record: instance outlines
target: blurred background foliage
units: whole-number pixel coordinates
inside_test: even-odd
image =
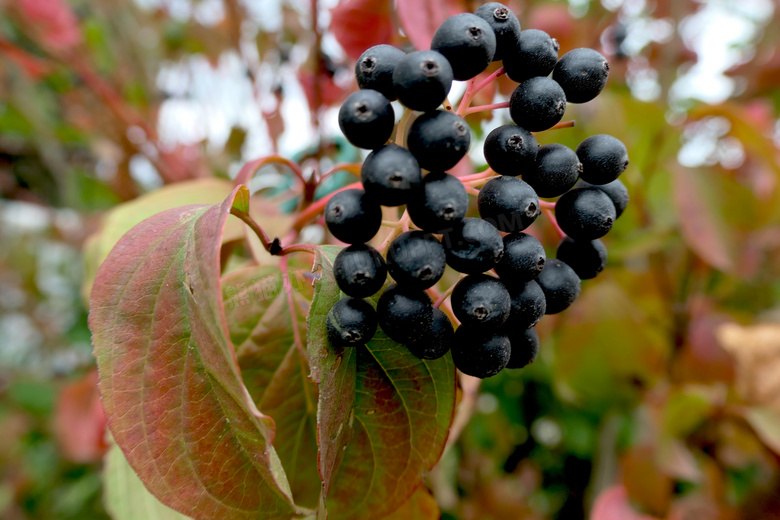
[[[633,200],[607,239],[610,266],[596,280],[584,282],[584,293],[568,312],[542,320],[540,361],[528,368],[464,386],[461,406],[472,419],[452,430],[458,437],[426,480],[445,519],[780,519],[780,196],[780,10],[772,0],[572,0],[508,2],[526,28],[544,29],[559,40],[563,52],[581,46],[598,48],[613,65],[607,90],[591,104],[570,107],[565,119],[576,119],[577,127],[539,135],[540,142],[558,141],[573,147],[589,134],[612,133],[627,144],[632,164],[623,177]],[[424,47],[441,19],[453,12],[475,9],[481,2],[464,0],[129,0],[0,0],[0,517],[10,520],[108,519],[103,497],[104,422],[97,398],[84,295],[99,259],[137,216],[194,201],[213,202],[245,162],[276,153],[297,161],[306,175],[362,157],[339,136],[335,115],[341,100],[354,88],[354,58],[374,43]],[[269,165],[252,182],[277,196],[266,218],[289,226],[282,214],[296,206],[289,171]],[[469,120],[478,137],[509,120],[505,110],[473,115]],[[512,83],[501,80],[495,92],[482,91],[476,104],[487,104],[511,92]],[[478,138],[463,169],[485,168]],[[555,234],[541,223],[535,231],[554,255]],[[320,227],[305,229],[312,242],[328,240]],[[354,180],[334,175],[329,189]]]

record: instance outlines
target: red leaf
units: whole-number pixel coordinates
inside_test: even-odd
[[[83,463],[95,462],[101,459],[107,448],[104,441],[106,421],[100,401],[97,389],[98,373],[94,370],[86,375],[81,379],[68,385],[62,389],[57,402],[54,420],[54,428],[64,456],[74,462]]]
[[[372,46],[390,42],[394,33],[391,17],[392,0],[342,0],[336,7],[331,10],[332,19],[330,29],[349,57],[356,60],[366,49]]]
[[[624,487],[618,485],[605,489],[597,498],[591,511],[590,520],[657,520],[656,518],[636,512],[631,506],[628,501],[628,495]]]
[[[460,0],[397,0],[396,7],[402,29],[415,47],[419,50],[429,49],[434,34],[439,25],[448,17],[467,10],[464,2]]]
[[[271,443],[276,429],[271,418],[258,411],[241,380],[233,347],[228,334],[219,278],[220,252],[224,227],[231,210],[248,212],[248,189],[240,185],[221,204],[187,206],[162,212],[138,224],[117,243],[99,270],[92,291],[90,323],[100,377],[100,387],[109,427],[129,462],[150,491],[169,507],[197,519],[250,520],[290,517],[300,512],[292,503],[289,485]]]
[[[18,7],[26,22],[35,27],[42,41],[46,46],[60,50],[66,50],[75,46],[81,42],[81,34],[77,19],[65,0],[18,0]]]

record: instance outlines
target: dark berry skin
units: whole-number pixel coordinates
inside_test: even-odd
[[[405,344],[412,354],[421,359],[437,359],[443,356],[450,350],[453,343],[455,334],[453,326],[448,316],[441,309],[433,308],[433,319],[430,326],[419,339]]]
[[[464,218],[468,208],[468,196],[464,186],[457,178],[449,174],[441,172],[431,172],[423,178],[421,189],[417,190],[407,207],[411,219],[414,224],[423,230],[430,233],[443,233],[450,229]]]
[[[408,149],[417,159],[421,168],[431,171],[443,171],[454,167],[465,155],[468,151],[471,139],[471,133],[467,123],[461,118],[452,112],[441,110],[436,110],[421,115],[414,121],[409,130],[407,141]]]
[[[519,39],[519,46],[511,51],[506,51],[503,60],[503,64],[508,77],[512,80],[519,83],[531,78],[548,76],[555,66],[558,60],[559,45],[556,39],[552,38],[545,32],[534,28],[521,31]]]
[[[458,369],[465,374],[482,379],[495,375],[505,368],[511,356],[511,345],[509,339],[505,335],[483,330],[479,327],[474,328],[462,325],[456,330],[452,350],[453,362]]]
[[[368,196],[376,200],[379,204],[387,206],[398,206],[406,203],[411,199],[413,194],[419,187],[422,181],[422,174],[419,164],[413,155],[406,149],[394,144],[389,144],[372,152],[365,160],[361,169],[361,180]]]
[[[580,182],[576,187],[591,187],[599,189],[607,194],[615,206],[616,214],[616,218],[619,218],[622,214],[627,206],[630,198],[627,188],[622,181],[619,179],[603,185],[592,185],[584,181]]]
[[[609,65],[605,57],[595,50],[588,48],[579,48],[568,52],[562,56],[554,68],[552,78],[559,83],[565,93],[567,101],[574,103],[584,103],[595,98],[606,85],[609,73]]]
[[[351,244],[361,244],[369,241],[378,231],[381,225],[382,213],[380,205],[366,196],[365,190],[351,189],[339,192],[332,196],[325,206],[324,214],[327,227],[333,236],[339,240]]]
[[[506,322],[511,310],[511,301],[509,293],[504,285],[499,279],[483,274],[477,274],[464,277],[456,284],[451,297],[453,312],[463,325],[487,329],[496,330]]]
[[[386,289],[378,300],[377,307],[378,322],[384,333],[391,339],[399,343],[407,344],[419,340],[425,336],[425,332],[430,329],[433,318],[433,308],[431,300],[425,292],[421,290],[403,288],[395,283]]]
[[[340,128],[347,139],[355,146],[366,149],[375,149],[381,147],[389,139],[394,127],[394,111],[388,99],[382,94],[375,90],[365,89],[353,93],[345,100],[340,109],[338,119]]]
[[[565,113],[567,100],[563,90],[558,83],[548,77],[533,77],[520,84],[511,95],[510,102],[510,116],[516,124],[530,131],[538,132],[549,129],[560,121]]]
[[[499,61],[503,59],[504,49],[516,49],[519,44],[521,29],[520,23],[515,14],[503,4],[496,2],[492,2],[481,5],[473,14],[485,20],[493,30],[496,38],[496,50],[493,57],[493,61]]]
[[[557,259],[548,259],[544,269],[537,279],[537,282],[541,288],[544,294],[546,302],[546,309],[545,314],[556,314],[568,308],[580,294],[581,286],[581,281],[573,269],[565,263]]]
[[[401,234],[390,244],[387,253],[387,264],[389,273],[400,286],[414,289],[423,290],[433,286],[443,275],[446,265],[446,256],[444,248],[437,238],[431,235],[420,231],[409,231]]]
[[[564,145],[556,143],[552,143],[539,147],[535,169],[523,174],[523,179],[534,188],[539,197],[550,198],[557,197],[565,193],[575,185],[583,168],[576,153],[570,148]]]
[[[582,280],[595,278],[606,266],[607,258],[607,249],[599,239],[591,241],[587,240],[582,241],[573,239],[569,237],[565,237],[558,245],[556,257],[571,267]]]
[[[478,209],[481,217],[495,226],[499,231],[508,232],[519,232],[531,225],[541,212],[538,198],[532,187],[517,177],[501,176],[492,179],[481,188],[478,198]]]
[[[615,207],[607,194],[601,190],[593,188],[577,188],[566,193],[556,202],[555,213],[559,226],[569,237],[580,240],[594,240],[607,234],[612,227],[616,218]]]
[[[543,268],[546,260],[546,255],[543,245],[534,237],[524,233],[515,233],[507,235],[503,238],[504,246],[504,254],[495,267],[495,271],[507,286],[516,285],[521,285],[537,277]]]
[[[628,153],[624,144],[618,139],[612,136],[604,134],[597,134],[584,139],[577,148],[576,153],[583,166],[581,178],[593,185],[605,185],[615,180],[627,169],[629,162]]]
[[[463,81],[470,79],[486,69],[493,59],[496,49],[496,36],[490,25],[483,19],[473,14],[467,13],[461,13],[450,17],[443,21],[434,34],[431,44],[431,49],[439,52],[445,56],[452,66],[454,79]]]
[[[506,367],[509,369],[516,369],[523,368],[536,360],[539,350],[539,339],[538,334],[534,328],[524,329],[526,330],[512,329],[507,332],[511,347],[511,352],[510,359]]]
[[[546,312],[547,304],[545,295],[540,285],[534,279],[523,285],[513,286],[509,288],[511,302],[511,309],[510,316],[507,322],[507,328],[511,327],[514,330],[518,330],[530,328],[538,324]]]
[[[447,59],[440,53],[428,50],[412,52],[400,59],[395,68],[392,78],[395,92],[400,102],[405,106],[413,110],[424,111],[434,110],[442,104],[450,90],[453,79],[452,67]]]
[[[358,85],[361,89],[372,89],[380,92],[390,101],[396,100],[397,96],[393,84],[393,73],[398,63],[406,54],[395,47],[385,44],[380,44],[366,50],[357,61],[355,68],[355,74]]]
[[[387,267],[380,253],[372,247],[364,244],[355,244],[341,250],[334,260],[333,269],[335,279],[338,286],[346,295],[357,298],[369,297],[379,291],[385,282],[387,275]]]
[[[328,337],[332,345],[343,346],[353,346],[365,344],[372,338],[377,328],[377,316],[375,310],[367,301],[357,298],[345,297],[338,301],[331,309],[326,318],[326,326]]]
[[[523,174],[527,171],[534,168],[539,148],[535,137],[527,130],[519,126],[510,124],[498,127],[490,132],[486,138],[483,149],[485,158],[490,167],[497,173],[504,175],[515,176]]]
[[[469,274],[478,274],[492,269],[500,259],[503,253],[503,242],[500,234],[495,227],[481,219],[467,217],[455,225],[452,230],[443,235],[443,239],[448,265],[459,272]]]

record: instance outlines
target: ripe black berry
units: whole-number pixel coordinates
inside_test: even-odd
[[[406,149],[394,144],[388,144],[368,155],[361,168],[361,180],[367,194],[382,205],[389,206],[395,206],[406,204],[411,198],[414,191],[418,188],[422,181],[422,175],[419,164],[413,155]]]
[[[366,89],[352,93],[340,107],[338,119],[340,128],[347,139],[354,145],[360,148],[371,149],[379,148],[389,139],[394,127],[394,111],[388,99],[376,90]]]
[[[510,316],[506,326],[515,329],[525,329],[530,328],[538,324],[546,312],[547,306],[547,301],[544,293],[540,285],[534,279],[522,285],[510,287],[511,309]]]
[[[532,187],[517,177],[501,176],[492,179],[481,188],[478,198],[478,209],[481,217],[492,224],[499,230],[505,232],[516,232],[521,231],[531,225],[536,219],[540,213],[540,206],[538,198]]]
[[[540,147],[538,151],[536,167],[523,174],[523,179],[534,188],[539,197],[551,198],[559,196],[571,189],[576,183],[582,170],[582,166],[576,153],[567,146],[556,143],[551,143]]]
[[[541,131],[549,129],[560,121],[565,113],[567,100],[564,91],[556,81],[546,77],[533,77],[520,84],[511,95],[510,102],[510,116],[514,122],[530,131]]]
[[[417,191],[407,206],[410,218],[414,224],[423,230],[432,233],[442,233],[451,228],[465,217],[468,207],[468,196],[464,187],[460,180],[449,174],[441,172],[432,172],[423,177],[422,188]]]
[[[559,43],[544,31],[533,29],[522,30],[520,34],[518,47],[511,51],[506,52],[503,59],[503,64],[508,77],[515,82],[522,82],[533,77],[541,77],[548,76],[555,66],[558,60]]]
[[[446,265],[446,257],[444,248],[438,240],[433,236],[420,231],[408,231],[398,236],[390,245],[387,252],[387,265],[390,274],[399,285],[415,289],[424,290],[434,285],[443,275]]]
[[[333,269],[335,279],[338,286],[346,295],[358,298],[363,298],[371,296],[381,289],[386,279],[387,269],[385,262],[380,253],[372,247],[364,244],[355,244],[341,250],[334,260]]]
[[[364,190],[356,189],[352,189],[339,192],[332,196],[326,205],[324,212],[325,220],[328,228],[335,238],[350,244],[364,243],[372,239],[381,226],[382,214],[380,205],[367,197]]]
[[[510,124],[498,127],[490,132],[486,138],[483,149],[485,158],[490,167],[497,173],[504,175],[516,176],[524,173],[528,170],[534,168],[538,150],[538,144],[533,134],[519,126]]]
[[[556,257],[571,267],[576,273],[580,279],[589,279],[593,278],[605,268],[607,260],[607,250],[601,240],[575,240],[569,237],[565,237],[558,245],[557,253]]]
[[[492,27],[496,40],[496,50],[493,57],[493,61],[501,61],[507,48],[510,52],[519,46],[519,39],[521,32],[521,26],[515,14],[503,4],[496,2],[492,2],[481,5],[473,14],[485,20]]]
[[[477,218],[466,217],[443,236],[443,244],[446,252],[447,264],[457,271],[462,273],[473,274],[482,273],[493,268],[503,254],[503,242],[500,234],[496,228],[489,223]]]
[[[504,253],[501,259],[495,266],[495,271],[508,286],[525,283],[536,278],[543,268],[546,260],[545,250],[541,243],[534,237],[525,233],[515,233],[507,235],[503,238],[504,246]]]
[[[538,355],[539,349],[539,339],[537,331],[533,328],[523,330],[515,329],[511,329],[507,332],[511,347],[511,352],[510,359],[506,367],[509,369],[517,369],[525,367],[535,361]]]
[[[431,300],[424,291],[400,287],[399,285],[393,284],[386,289],[378,300],[377,307],[378,322],[385,334],[394,341],[405,344],[421,339],[430,327],[433,319],[433,308]]]
[[[346,346],[354,346],[367,343],[373,337],[377,327],[377,316],[375,310],[367,301],[357,298],[345,297],[338,301],[331,309],[326,318],[326,327],[329,340],[333,345]]]
[[[609,65],[605,57],[595,50],[588,48],[578,48],[564,54],[554,68],[552,78],[559,83],[565,93],[567,101],[574,103],[584,103],[593,99],[599,94],[606,84],[609,73]]]
[[[431,171],[445,171],[455,166],[467,153],[470,145],[471,135],[468,125],[464,120],[452,112],[441,110],[436,110],[421,115],[414,121],[409,130],[407,141],[408,149],[417,159],[421,168]]]
[[[395,68],[392,78],[395,93],[402,104],[412,110],[425,111],[433,110],[442,104],[449,92],[453,79],[452,67],[447,59],[440,53],[428,50],[413,52],[401,58]]]
[[[590,184],[601,185],[609,183],[617,179],[628,166],[629,162],[628,153],[624,144],[618,139],[612,136],[604,134],[597,134],[584,139],[577,148],[576,153],[583,166],[581,177]]]
[[[464,277],[456,285],[452,293],[451,300],[453,311],[456,317],[465,325],[495,330],[506,322],[511,309],[511,302],[509,293],[502,282],[498,279],[484,274],[476,274]]]
[[[458,369],[465,374],[480,378],[490,377],[500,372],[508,364],[511,354],[511,345],[507,336],[489,331],[485,331],[480,327],[473,328],[462,324],[456,331],[452,348],[453,362]]]
[[[406,346],[412,354],[421,359],[437,359],[445,355],[450,349],[454,340],[454,328],[448,316],[441,310],[433,308],[433,317],[430,328],[425,331],[419,339],[407,343]]]
[[[563,195],[557,202],[555,208],[555,213],[558,223],[563,231],[570,237],[581,240],[594,240],[607,234],[612,227],[616,216],[615,206],[606,193],[596,188],[576,188]]]
[[[546,309],[545,314],[556,314],[568,308],[579,295],[581,288],[581,282],[579,278],[572,268],[560,260],[556,259],[548,259],[544,269],[537,279],[537,282],[543,291],[546,301]]]
[[[626,187],[620,179],[619,179],[603,185],[592,185],[584,181],[580,182],[576,187],[591,187],[599,189],[607,194],[615,206],[616,214],[616,218],[619,218],[627,206],[630,198]]]
[[[490,25],[480,17],[469,13],[462,13],[450,17],[443,21],[434,34],[431,44],[431,49],[439,52],[445,56],[452,66],[454,79],[459,80],[469,80],[487,68],[493,59],[496,49],[496,37]]]
[[[359,58],[355,67],[355,74],[358,85],[361,89],[372,89],[380,92],[390,101],[397,99],[393,84],[393,73],[398,63],[406,54],[401,50],[386,44],[380,44],[367,49]]]

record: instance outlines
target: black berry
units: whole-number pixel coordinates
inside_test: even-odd
[[[577,188],[570,191],[560,197],[555,206],[555,214],[559,225],[566,235],[579,240],[594,240],[607,234],[612,227],[616,218],[616,212],[615,207],[607,194],[601,190],[592,187],[590,188]]]
[[[565,93],[567,101],[574,103],[584,103],[593,99],[599,94],[606,84],[609,73],[609,65],[605,57],[595,50],[588,48],[579,48],[568,52],[562,56],[554,68],[552,78],[559,83]]]
[[[535,168],[523,174],[523,179],[534,188],[539,197],[551,198],[559,196],[571,189],[576,184],[582,170],[582,166],[576,153],[570,148],[564,145],[556,143],[552,143],[539,147]]]
[[[489,223],[480,219],[467,217],[455,225],[452,230],[443,236],[443,243],[446,252],[447,264],[457,271],[462,273],[473,274],[482,273],[493,268],[503,254],[503,242],[500,234],[496,228]]]
[[[424,291],[401,287],[395,284],[388,287],[379,298],[377,305],[378,322],[384,333],[391,339],[399,343],[407,344],[423,338],[426,331],[430,329],[433,318],[433,308],[431,300]]]
[[[545,314],[556,314],[568,308],[579,295],[581,288],[581,281],[573,269],[565,263],[557,259],[548,259],[544,269],[537,279],[537,282],[541,288],[544,294],[546,302],[546,309]]]
[[[392,79],[396,95],[401,103],[412,110],[425,111],[433,110],[442,104],[449,92],[453,78],[452,68],[448,60],[440,53],[433,51],[417,51],[409,54],[400,59],[393,73]]]
[[[597,134],[584,139],[577,148],[576,153],[583,166],[581,177],[590,184],[603,185],[616,180],[629,164],[628,152],[624,144],[618,139],[612,136],[604,134]]]
[[[492,224],[499,230],[505,232],[516,232],[521,231],[531,225],[541,212],[538,198],[532,187],[517,177],[501,176],[492,179],[481,188],[478,198],[478,209],[481,217]]]
[[[340,107],[338,119],[341,130],[347,139],[355,146],[366,149],[376,149],[383,145],[389,139],[395,125],[393,108],[388,99],[376,90],[366,89],[352,93]]]
[[[510,316],[506,326],[515,329],[525,329],[530,328],[538,324],[546,312],[547,306],[547,301],[544,293],[540,285],[534,279],[522,285],[509,287],[511,302],[511,309]]]
[[[367,343],[373,337],[377,327],[377,316],[375,310],[367,301],[357,298],[345,297],[338,301],[331,309],[326,318],[326,327],[329,340],[333,345],[346,346],[354,346]]]
[[[431,49],[439,52],[445,56],[452,66],[454,79],[459,80],[469,80],[486,69],[493,59],[496,49],[496,37],[490,25],[480,17],[469,13],[462,13],[450,17],[443,21],[434,34],[431,44]]]
[[[592,185],[582,180],[578,185],[578,187],[591,187],[599,189],[608,195],[615,206],[616,214],[616,218],[619,218],[622,214],[627,206],[630,198],[627,188],[622,181],[619,179],[603,185]]]
[[[541,131],[549,129],[560,121],[565,113],[567,100],[564,91],[556,81],[546,77],[534,77],[525,81],[518,86],[512,94],[510,100],[510,116],[514,122],[530,131]]]
[[[509,369],[517,369],[525,367],[535,361],[538,355],[539,349],[539,339],[537,331],[533,328],[522,330],[512,329],[507,333],[511,346],[511,352],[510,359],[506,367]]]
[[[423,230],[432,233],[444,233],[464,218],[468,208],[468,196],[464,187],[460,180],[449,174],[441,172],[431,172],[423,178],[421,189],[417,190],[407,207],[411,219],[414,224]]]
[[[369,242],[378,231],[381,225],[382,213],[380,205],[367,197],[364,190],[356,189],[351,189],[335,193],[327,203],[324,212],[325,220],[328,228],[335,238],[347,243],[353,244]]]
[[[511,302],[509,293],[502,282],[498,279],[484,274],[476,274],[464,277],[456,285],[452,293],[451,300],[453,311],[462,324],[475,327],[496,329],[505,323],[511,310]]]
[[[527,171],[534,168],[539,146],[535,137],[527,130],[519,126],[510,124],[498,127],[490,132],[486,138],[483,149],[485,158],[490,167],[498,174],[515,176],[523,174]]]
[[[398,236],[390,245],[387,252],[387,264],[389,273],[398,284],[404,287],[422,290],[433,286],[443,275],[446,265],[446,257],[443,245],[433,236],[420,231],[408,231]]]
[[[361,89],[372,89],[380,92],[390,101],[397,99],[393,84],[393,73],[398,63],[406,54],[401,50],[386,44],[380,44],[367,49],[359,58],[355,67],[355,74],[358,85]]]
[[[410,127],[407,139],[407,145],[410,152],[416,157],[420,167],[432,171],[445,171],[455,166],[467,153],[470,145],[471,135],[468,125],[464,120],[452,112],[441,110],[437,110],[420,115]]]
[[[382,205],[389,206],[395,206],[406,204],[411,198],[414,191],[418,188],[422,181],[422,175],[420,167],[414,156],[406,149],[394,144],[388,144],[368,155],[361,168],[361,180],[367,194]]]
[[[546,32],[535,29],[522,30],[520,34],[518,47],[505,53],[503,60],[503,64],[508,77],[513,81],[522,82],[533,77],[541,77],[548,76],[554,68],[558,60],[559,45],[556,39],[552,38]]]
[[[473,14],[485,20],[490,26],[495,34],[496,42],[496,49],[493,57],[493,61],[499,61],[503,59],[505,49],[512,50],[518,48],[521,31],[520,23],[515,14],[503,4],[496,2],[489,2],[479,7]]]
[[[456,330],[452,350],[452,355],[455,366],[463,373],[474,377],[483,378],[490,377],[500,372],[508,364],[511,354],[511,345],[507,336],[486,331],[478,327],[474,328],[462,325]]]
[[[605,268],[607,260],[607,250],[601,240],[575,240],[569,237],[565,237],[559,244],[557,250],[557,258],[571,267],[576,273],[580,279],[589,279],[593,278]]]
[[[346,295],[358,298],[368,297],[379,291],[385,282],[387,274],[387,268],[384,260],[379,252],[372,247],[364,244],[355,244],[341,250],[334,260],[333,269],[335,279],[338,286]]]
[[[495,267],[495,271],[508,286],[514,284],[523,284],[537,277],[543,268],[546,260],[545,250],[541,243],[533,236],[523,233],[513,233],[503,237],[504,247],[504,254]]]
[[[410,352],[417,357],[423,359],[437,359],[445,355],[450,349],[454,341],[455,334],[453,326],[447,315],[441,310],[433,308],[433,318],[430,327],[423,333],[419,339],[407,343],[406,345]]]

